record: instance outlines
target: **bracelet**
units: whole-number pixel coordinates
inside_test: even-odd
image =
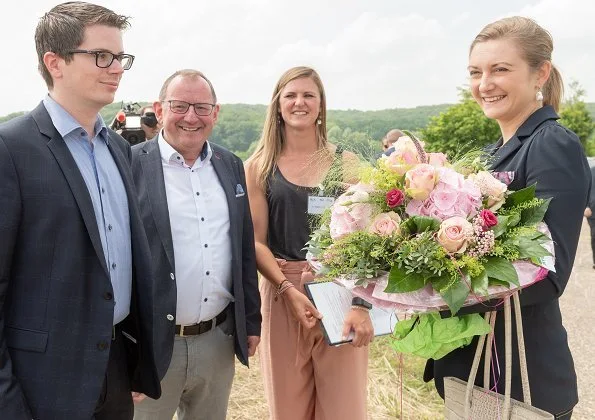
[[[274,299],[276,302],[278,299],[278,297],[285,293],[288,289],[295,287],[293,283],[286,279],[284,279],[277,287],[275,294],[276,295]]]
[[[352,305],[351,308],[353,310],[358,310],[362,311],[369,312],[369,309],[366,307],[358,305]]]

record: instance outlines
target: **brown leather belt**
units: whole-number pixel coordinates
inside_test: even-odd
[[[182,325],[175,325],[175,334],[181,336],[188,336],[199,335],[209,331],[213,328],[219,325],[225,321],[227,317],[227,310],[224,310],[214,318],[209,320],[203,321],[197,324],[184,326]]]

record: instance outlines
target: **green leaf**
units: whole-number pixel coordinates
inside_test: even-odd
[[[520,286],[517,273],[512,263],[504,258],[496,257],[489,257],[484,264],[487,275],[490,279],[495,279],[500,280],[512,285]]]
[[[457,281],[452,287],[448,288],[445,292],[441,293],[442,298],[445,300],[452,314],[455,315],[460,309],[462,307],[470,292],[469,286],[463,281]]]
[[[424,287],[425,283],[422,275],[414,272],[410,273],[407,273],[402,269],[395,265],[390,270],[387,287],[385,288],[384,292],[389,293],[400,293],[416,291]]]
[[[401,229],[405,228],[409,233],[411,235],[424,232],[425,231],[435,231],[439,230],[440,226],[440,222],[436,219],[430,217],[422,216],[413,216],[405,220],[401,225]]]
[[[532,240],[526,237],[520,237],[517,244],[519,251],[519,258],[524,259],[539,258],[551,255],[551,253],[544,248],[538,241]]]
[[[477,294],[485,297],[488,293],[488,285],[489,285],[487,272],[485,269],[477,276],[471,278],[472,291]]]
[[[434,290],[439,293],[447,289],[452,281],[451,277],[448,275],[443,275],[439,277],[433,277],[428,280],[431,284]]]
[[[510,228],[516,226],[521,221],[521,217],[520,212],[512,212],[508,217],[507,223],[507,227]]]
[[[530,200],[535,197],[536,184],[527,187],[513,192],[508,195],[505,202],[503,206],[505,208],[509,208]]]
[[[492,228],[495,238],[499,237],[507,231],[508,227],[508,216],[497,216],[498,222],[498,224]]]
[[[547,199],[542,201],[542,203],[537,207],[524,209],[521,213],[521,220],[524,225],[533,225],[538,223],[542,221],[546,212],[551,201],[551,197]]]

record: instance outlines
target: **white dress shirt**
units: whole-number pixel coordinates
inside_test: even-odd
[[[231,246],[229,212],[226,196],[211,161],[212,151],[207,141],[204,151],[191,167],[187,166],[183,157],[163,139],[163,130],[159,135],[158,141],[162,162],[174,253],[177,294],[176,324],[189,325],[214,318],[233,300],[231,272]]]

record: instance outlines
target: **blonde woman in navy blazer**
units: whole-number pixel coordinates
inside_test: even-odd
[[[563,88],[561,76],[551,61],[553,42],[550,34],[530,19],[512,16],[489,24],[477,36],[470,47],[469,64],[470,83],[473,97],[482,108],[486,116],[496,120],[500,125],[502,136],[489,150],[493,157],[492,170],[506,173],[511,191],[535,184],[537,197],[553,198],[544,219],[551,231],[555,247],[555,272],[551,271],[546,279],[521,291],[522,313],[532,404],[555,415],[556,419],[569,419],[578,400],[576,376],[558,302],[568,282],[575,256],[581,228],[583,212],[587,204],[590,185],[589,169],[583,149],[576,135],[556,121],[559,117],[556,113],[561,100]],[[443,378],[450,375],[467,380],[476,346],[473,344],[455,351],[440,360],[430,361],[426,367],[425,380],[434,378],[437,389],[443,396]],[[504,372],[504,338],[503,317],[500,311],[496,322],[495,333],[500,372]],[[512,398],[523,400],[518,362],[514,360],[512,370]],[[477,305],[462,312],[483,312],[487,310],[486,305]],[[505,379],[501,377],[496,386],[499,393],[504,393]],[[477,377],[477,384],[483,383],[483,377]]]

